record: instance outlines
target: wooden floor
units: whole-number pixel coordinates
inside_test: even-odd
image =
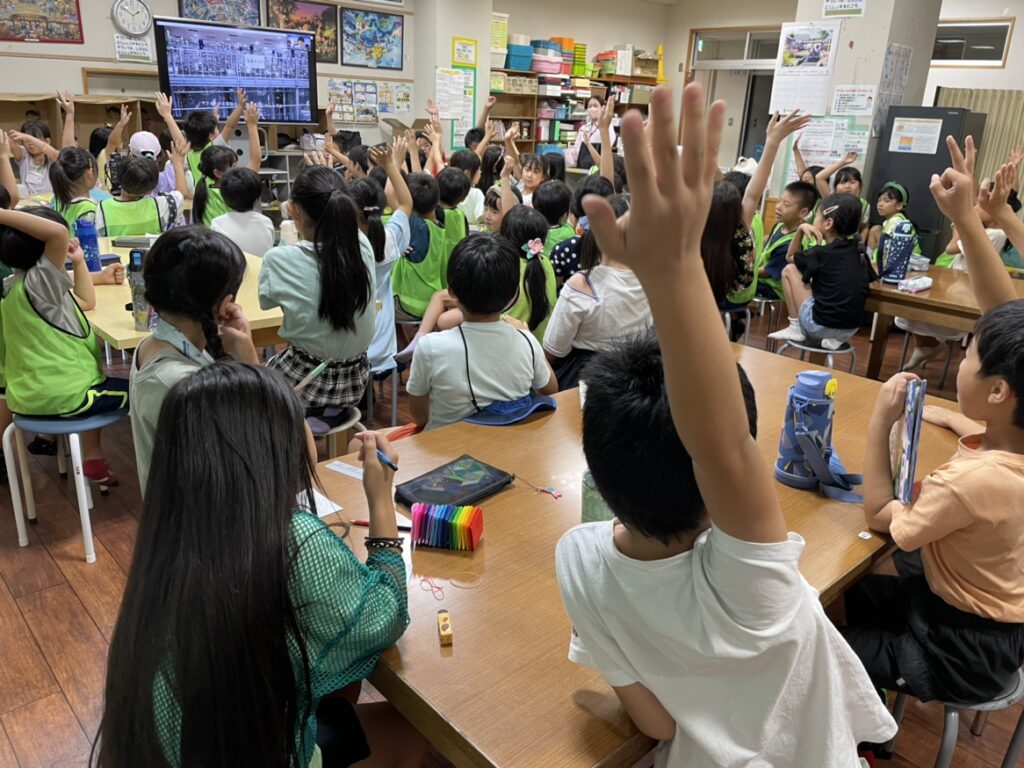
[[[40,522],[30,528],[30,547],[18,548],[8,492],[0,491],[0,750],[0,766],[85,766],[101,715],[106,654],[132,554],[140,503],[129,424],[126,419],[105,436],[106,455],[123,483],[107,497],[97,495],[92,516],[97,562],[85,564],[72,484],[58,478],[55,458],[35,457],[30,461]],[[915,703],[910,706],[897,746],[897,756],[889,765],[899,768],[932,766],[938,746],[942,715],[940,707]],[[982,738],[971,737],[966,723],[961,726],[960,744],[953,764],[959,768],[992,768],[999,765],[1020,711],[1020,707],[993,715]],[[883,375],[895,372],[901,339],[898,331],[891,340]],[[858,372],[864,373],[868,359],[866,332],[855,338],[859,359]],[[763,318],[754,318],[750,344],[763,347]],[[390,414],[389,396],[376,403],[377,424],[385,424]],[[955,359],[953,373],[942,395],[955,397]],[[408,420],[407,403],[400,398],[399,421]],[[124,376],[125,368],[116,365],[111,374]],[[434,754],[430,766],[446,764]],[[365,695],[375,698],[372,688]]]

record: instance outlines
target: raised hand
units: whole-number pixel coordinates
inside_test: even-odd
[[[120,108],[120,117],[118,123],[122,128],[126,126],[129,122],[131,120],[132,114],[128,109],[126,105],[122,104]]]
[[[514,164],[510,155],[504,155],[501,159],[501,164],[500,177],[504,182],[508,182],[511,177],[514,166]]]
[[[994,219],[1008,212],[1012,215],[1012,210],[1008,204],[1008,199],[1011,192],[1017,186],[1018,167],[1012,163],[1006,163],[998,170],[994,179],[981,185],[978,202],[978,207]]]
[[[74,114],[75,110],[74,98],[70,91],[63,90],[65,91],[57,90],[57,99],[61,108],[68,114]]]
[[[486,98],[485,107],[488,111],[494,107],[497,101],[497,97],[491,95]]]
[[[322,166],[330,168],[334,168],[334,163],[333,158],[326,154],[325,152],[317,150],[304,153],[305,164],[309,166]]]
[[[396,165],[401,165],[404,161],[408,152],[408,142],[404,136],[394,136],[392,140],[391,148],[393,159]]]
[[[191,144],[187,142],[182,143],[172,140],[171,153],[171,157],[170,157],[172,164],[184,164],[186,158],[191,149]]]
[[[602,112],[599,118],[598,123],[599,130],[603,133],[610,129],[615,113],[616,100],[614,96],[610,96],[602,108]]]
[[[519,139],[520,133],[519,123],[514,123],[510,128],[505,131],[504,138],[505,142],[513,142]]]
[[[940,175],[934,173],[929,188],[941,212],[955,223],[974,215],[974,191],[975,183],[968,160],[952,136],[947,136],[947,145],[953,165]],[[968,137],[968,155],[972,155],[973,141]]]
[[[396,162],[392,153],[392,148],[385,144],[372,147],[370,150],[370,158],[374,164],[383,168],[387,169]]]
[[[260,107],[256,102],[248,102],[245,107],[244,115],[246,123],[254,125],[259,123]]]
[[[428,98],[426,104],[426,112],[432,116],[439,115],[439,110],[438,108],[432,99]]]
[[[844,156],[842,161],[845,165],[849,165],[853,163],[858,159],[859,153],[855,150],[849,152]]]
[[[766,131],[766,143],[770,141],[780,144],[789,135],[806,127],[811,120],[811,115],[800,115],[798,109],[783,117],[779,113],[775,113],[769,121]]]
[[[248,102],[247,97],[245,90],[241,87],[236,87],[236,109],[244,110]]]
[[[173,108],[172,99],[161,92],[157,92],[155,107],[159,115],[166,120],[172,119]]]
[[[10,140],[7,133],[0,129],[0,159],[9,159],[12,153],[11,150]]]

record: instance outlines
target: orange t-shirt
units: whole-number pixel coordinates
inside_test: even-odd
[[[1024,623],[1024,455],[994,450],[979,450],[983,434],[960,439],[957,455],[923,479],[919,498],[910,506],[894,501],[890,532],[897,545],[906,552],[921,548],[924,571],[931,591],[955,608],[1001,622]]]

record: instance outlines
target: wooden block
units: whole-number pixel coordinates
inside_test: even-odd
[[[453,642],[453,635],[451,622],[449,613],[445,608],[437,611],[437,619],[440,645],[445,646],[451,646]]]
[[[81,602],[68,585],[61,585],[29,595],[21,599],[18,604],[42,651],[78,719],[90,737],[95,736],[102,714],[108,644]]]
[[[49,766],[83,766],[87,764],[90,748],[90,744],[63,695],[56,693],[3,715],[2,722],[21,768],[41,768]]]
[[[4,661],[0,666],[0,713],[7,712],[53,693],[59,692],[59,687],[26,622],[6,586],[0,581],[0,646],[3,650]]]

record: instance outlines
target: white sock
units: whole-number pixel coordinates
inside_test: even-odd
[[[791,329],[800,330],[800,324],[799,317],[789,317],[789,321]]]

